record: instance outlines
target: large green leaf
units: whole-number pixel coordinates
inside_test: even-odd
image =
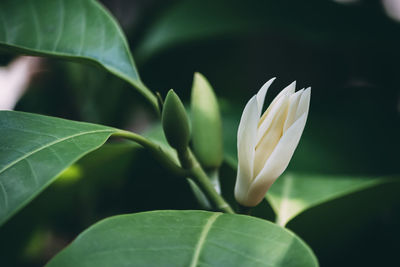
[[[118,216],[106,219],[94,225],[77,237],[75,241],[49,262],[48,267],[59,266],[157,266],[270,266],[299,266],[306,267],[319,265],[313,253],[307,245],[291,232],[267,221],[247,216],[216,213],[201,211],[156,211],[136,214]]]
[[[68,168],[50,185],[25,207],[9,219],[0,229],[0,249],[2,257],[2,266],[44,266],[52,256],[60,250],[57,245],[49,240],[50,234],[55,240],[72,240],[76,233],[96,222],[101,218],[107,217],[111,214],[119,214],[127,211],[125,201],[118,201],[128,194],[124,192],[125,184],[129,175],[132,164],[138,162],[139,157],[143,157],[143,148],[132,142],[105,143],[98,149],[86,155]],[[131,203],[136,203],[129,199]]]
[[[127,81],[138,89],[154,105],[158,104],[156,98],[144,85],[140,79],[130,52],[128,43],[119,25],[109,12],[95,0],[1,0],[0,5],[0,47],[17,50],[26,53],[83,60],[100,65],[112,73]]]
[[[245,1],[235,0],[188,0],[184,1],[178,1],[165,10],[147,31],[135,54],[141,58],[146,59],[166,49],[197,41],[241,37],[251,34],[263,35],[267,37],[278,32],[280,36],[284,35],[317,43],[333,42],[341,45],[365,42],[374,42],[386,40],[396,43],[399,39],[395,36],[399,33],[398,25],[392,21],[388,20],[374,9],[369,10],[352,8],[348,6],[329,1],[309,0],[306,5],[300,1],[290,1],[256,0],[249,4]],[[371,38],[371,36],[379,36],[379,38]],[[339,21],[335,18],[341,17]]]
[[[118,130],[113,128],[92,124],[72,121],[27,113],[11,111],[0,111],[0,225],[37,195],[58,176],[66,168],[81,157],[99,147],[108,139],[110,135]]]
[[[269,190],[266,197],[276,214],[276,219],[277,223],[283,226],[299,214],[311,208],[329,201],[340,198],[344,196],[352,194],[368,188],[376,186],[393,180],[389,178],[377,178],[359,177],[332,175],[317,175],[295,174],[288,172],[279,177]]]

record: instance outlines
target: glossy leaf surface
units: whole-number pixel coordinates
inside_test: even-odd
[[[86,123],[72,121],[27,113],[10,111],[0,111],[0,224],[4,223],[7,219],[25,205],[47,186],[65,169],[81,157],[99,147],[117,130],[109,127]]]
[[[276,214],[276,220],[278,224],[285,225],[296,216],[305,211],[311,208],[324,203],[330,201],[358,192],[367,188],[379,185],[391,180],[388,178],[376,178],[360,177],[333,175],[309,175],[303,174],[301,175],[288,172],[283,175],[272,185],[267,194],[266,198],[270,203]]]
[[[53,56],[78,60],[82,60],[99,65],[133,85],[147,98],[153,103],[157,103],[154,95],[141,82],[126,39],[117,22],[105,8],[95,0],[2,0],[0,4],[0,47],[35,55]]]
[[[191,266],[303,266],[318,266],[317,260],[307,245],[291,232],[269,222],[247,216],[233,215],[200,211],[157,211],[151,212],[117,216],[106,219],[94,225],[77,237],[75,241],[51,260],[47,266],[51,267],[58,266]]]
[[[311,41],[318,44],[329,42],[338,44],[364,42],[376,42],[376,40],[385,40],[399,42],[395,36],[398,31],[396,24],[380,16],[378,12],[368,12],[364,9],[352,9],[345,5],[330,1],[309,0],[307,6],[300,2],[267,0],[259,1],[252,1],[251,5],[244,1],[236,0],[222,0],[218,1],[208,0],[188,0],[175,3],[169,8],[151,25],[137,51],[136,55],[146,59],[163,50],[196,41],[220,40],[229,37],[238,37],[251,34],[268,35],[278,32],[282,35],[288,35],[297,39]],[[370,37],[372,33],[380,38],[376,39]],[[340,21],[335,20],[337,16],[341,17]]]

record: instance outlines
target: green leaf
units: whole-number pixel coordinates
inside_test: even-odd
[[[105,144],[98,149],[86,155],[68,168],[51,184],[25,207],[8,220],[0,229],[0,251],[2,251],[2,266],[26,266],[28,261],[39,266],[44,266],[55,252],[45,257],[46,251],[54,249],[54,243],[49,242],[48,236],[58,237],[63,236],[66,240],[71,239],[76,235],[76,229],[84,229],[96,222],[107,214],[119,214],[127,211],[122,205],[116,205],[114,200],[120,200],[129,194],[123,191],[127,187],[124,182],[133,178],[130,174],[132,164],[137,164],[139,157],[143,157],[143,148],[135,143],[131,142],[114,142]],[[120,202],[138,203],[133,200],[128,199]]]
[[[117,216],[106,219],[96,224],[81,234],[65,249],[49,262],[48,267],[57,266],[166,266],[288,266],[318,266],[317,260],[309,247],[301,240],[291,232],[267,221],[247,216],[216,213],[201,211],[156,211],[150,212]]]
[[[0,225],[2,224],[37,195],[47,186],[66,168],[83,156],[101,146],[118,129],[92,124],[72,121],[27,113],[11,111],[0,111]]]
[[[281,36],[288,36],[292,39],[304,40],[318,44],[333,43],[341,45],[357,44],[382,42],[383,40],[398,42],[395,37],[400,32],[395,22],[388,20],[373,8],[369,9],[351,8],[347,5],[340,4],[329,1],[309,0],[306,5],[300,1],[276,1],[272,0],[252,1],[251,5],[247,1],[233,0],[188,0],[174,3],[159,16],[148,29],[142,41],[135,52],[140,60],[146,60],[156,54],[168,49],[199,41],[221,40],[234,37],[239,38],[252,35],[257,35],[257,41],[263,36],[270,38],[277,33]],[[371,38],[371,36],[379,36],[379,39]],[[341,18],[340,22],[336,20],[337,16]]]
[[[283,175],[272,185],[267,194],[266,197],[276,214],[276,220],[278,224],[284,226],[295,217],[301,213],[311,208],[326,202],[334,200],[360,191],[372,187],[391,181],[389,178],[377,178],[359,177],[332,175],[317,175],[295,174],[288,172]]]
[[[0,47],[35,55],[53,56],[86,61],[97,64],[136,87],[151,103],[157,107],[156,97],[147,89],[141,81],[124,35],[117,22],[105,8],[95,0],[1,0],[0,5]]]

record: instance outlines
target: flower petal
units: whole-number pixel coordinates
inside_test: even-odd
[[[254,154],[255,152],[256,139],[258,120],[258,108],[257,99],[256,95],[250,99],[245,108],[242,115],[239,126],[237,138],[238,160],[238,173],[235,190],[235,194],[237,194],[239,198],[244,194],[246,194],[253,177]]]
[[[258,118],[262,115],[261,114],[263,107],[266,94],[269,88],[272,83],[276,78],[274,77],[265,83],[258,92],[257,95],[257,100],[259,113]]]
[[[304,114],[308,114],[309,106],[310,101],[311,87],[308,87],[303,93],[299,102],[299,103],[296,114],[296,120],[302,116]]]
[[[273,183],[283,172],[287,167],[298,144],[304,128],[307,118],[307,114],[303,114],[284,134],[281,138],[275,149],[271,155],[268,159],[264,167],[261,171],[257,176],[253,182],[248,193],[249,196],[252,196],[252,200],[257,203],[263,199],[266,193],[269,188]]]
[[[293,82],[283,89],[274,99],[271,103],[270,106],[274,105],[277,100],[284,95],[290,95],[294,93],[295,92],[296,82],[295,80],[294,82]]]
[[[0,110],[12,110],[27,89],[29,85],[31,79],[39,62],[40,58],[23,56],[19,57],[13,61],[6,67],[0,67]]]
[[[282,105],[286,102],[289,97],[286,95],[281,95],[275,102],[274,104],[270,106],[264,114],[263,116],[263,120],[258,123],[257,138],[257,145],[261,140],[266,132],[270,128],[274,118],[277,116],[278,112],[282,109]],[[267,115],[265,114],[268,113]]]
[[[260,172],[277,145],[283,133],[283,128],[285,121],[287,113],[289,102],[290,96],[283,96],[277,103],[274,108],[276,108],[276,112],[271,112],[269,117],[265,120],[270,119],[271,123],[264,133],[260,133],[262,132],[258,130],[258,134],[263,134],[256,146],[256,149],[254,163],[254,171],[253,175],[256,176]]]
[[[290,98],[289,107],[285,123],[283,128],[283,132],[285,132],[294,122],[296,118],[296,114],[298,107],[299,102],[301,98],[301,96],[304,91],[304,89],[297,91],[296,93],[291,95]]]
[[[285,96],[291,95],[295,92],[295,88],[296,82],[294,81],[280,92],[274,99],[264,113],[259,121],[259,133],[257,138],[258,142],[260,142],[259,141],[263,135],[263,134],[268,128],[271,122],[273,115],[269,115],[272,113],[277,111],[276,110],[277,102]]]

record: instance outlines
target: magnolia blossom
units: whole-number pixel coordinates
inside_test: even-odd
[[[283,172],[287,167],[302,134],[307,118],[309,107],[311,89],[309,88],[300,90],[295,93],[295,82],[294,82],[281,91],[272,102],[262,116],[261,115],[265,96],[269,87],[275,79],[272,79],[263,85],[259,92],[250,99],[244,110],[239,124],[237,145],[238,149],[238,171],[235,189],[235,198],[242,205],[249,207],[255,206],[262,201],[267,191],[273,183]]]

